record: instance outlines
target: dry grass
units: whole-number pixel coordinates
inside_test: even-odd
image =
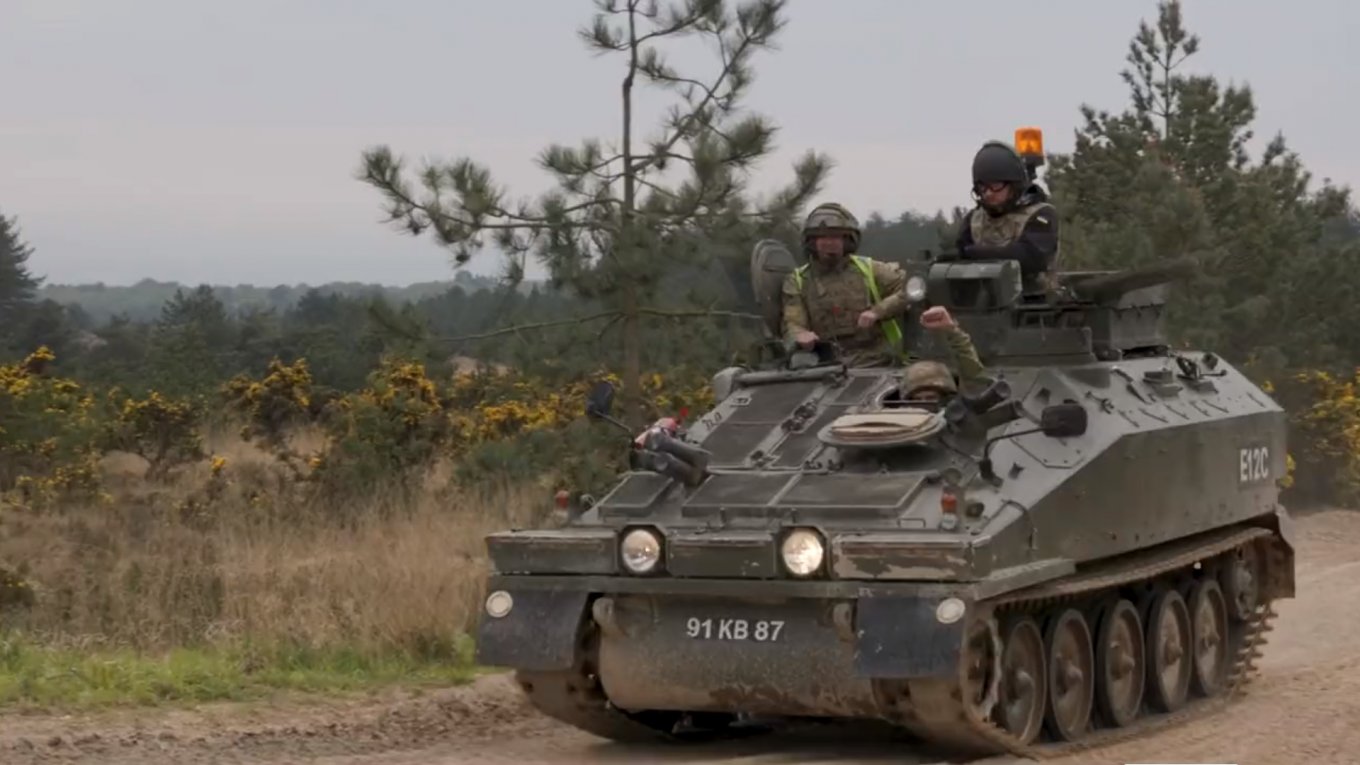
[[[189,498],[202,498],[212,476],[208,465],[194,466],[167,485],[151,485],[142,478],[146,462],[127,454],[109,455],[103,466],[112,503],[35,512],[0,510],[0,567],[20,574],[34,596],[29,607],[0,607],[0,705],[55,707],[251,698],[283,689],[332,693],[391,684],[446,684],[466,679],[473,672],[470,633],[481,602],[485,562],[483,536],[494,529],[542,524],[550,510],[547,492],[531,486],[505,487],[473,494],[448,491],[449,465],[439,466],[416,494],[380,493],[342,512],[317,500],[301,499],[297,486],[271,457],[232,437],[218,434],[207,439],[209,450],[227,459],[225,489],[207,505],[187,506]],[[306,452],[321,434],[303,433],[294,445]]]
[[[215,436],[208,446],[228,459],[229,490],[204,513],[186,513],[176,507],[208,478],[207,467],[194,468],[166,487],[147,486],[137,478],[142,464],[122,454],[107,460],[108,485],[116,500],[110,507],[80,507],[39,515],[8,514],[0,518],[0,564],[15,570],[32,584],[37,597],[31,609],[3,614],[7,626],[50,645],[103,645],[153,651],[185,646],[288,646],[290,650],[344,650],[365,656],[400,654],[431,659],[454,657],[478,610],[485,567],[483,535],[498,528],[539,524],[549,508],[547,494],[534,487],[508,487],[473,495],[442,490],[437,479],[415,498],[383,497],[366,500],[359,512],[338,513],[316,502],[287,504],[288,489],[266,456],[241,443]]]

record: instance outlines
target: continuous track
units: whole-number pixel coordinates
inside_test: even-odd
[[[1282,578],[1290,576],[1289,551],[1277,533],[1265,528],[1249,528],[1232,533],[1225,538],[1171,554],[1152,556],[997,598],[990,619],[977,626],[1023,615],[1035,618],[1041,625],[1071,606],[1090,616],[1093,636],[1099,610],[1119,593],[1149,587],[1173,587],[1185,595],[1197,580],[1205,576],[1215,577],[1237,552],[1259,552],[1263,577],[1259,582],[1258,596],[1245,619],[1234,619],[1229,605],[1228,655],[1232,660],[1218,693],[1205,697],[1191,693],[1184,706],[1168,714],[1152,712],[1145,700],[1136,719],[1117,727],[1102,722],[1094,711],[1091,726],[1069,740],[1021,740],[984,712],[996,699],[995,675],[980,693],[968,669],[991,661],[972,655],[960,662],[960,676],[949,683],[923,681],[906,683],[891,718],[929,740],[982,753],[1004,753],[1038,760],[1060,757],[1144,736],[1212,714],[1241,697],[1257,671],[1256,663],[1276,615],[1272,608],[1273,593],[1280,591]],[[1146,635],[1146,595],[1140,609]]]

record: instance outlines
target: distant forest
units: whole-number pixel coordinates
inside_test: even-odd
[[[445,281],[417,283],[399,287],[354,282],[261,286],[245,284],[229,285],[208,285],[229,314],[236,315],[258,310],[285,311],[294,307],[306,295],[314,290],[319,294],[365,299],[378,297],[397,305],[439,295],[455,287],[470,291],[493,288],[495,278],[478,276],[464,271]],[[86,284],[45,284],[36,291],[38,300],[49,300],[69,308],[77,307],[93,325],[103,324],[119,314],[133,321],[150,321],[159,316],[162,308],[179,291],[189,291],[201,285],[159,281],[147,278],[126,286],[110,286],[102,283]]]

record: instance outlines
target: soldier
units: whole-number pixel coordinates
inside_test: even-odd
[[[854,366],[870,366],[892,363],[901,356],[903,335],[898,317],[908,307],[905,292],[906,276],[899,266],[855,255],[862,236],[858,221],[845,207],[835,203],[823,203],[812,210],[803,225],[803,244],[809,263],[795,270],[786,280],[782,290],[784,337],[804,349],[810,349],[819,339],[831,342],[838,348],[845,363]]]
[[[1023,290],[1027,293],[1042,292],[1048,284],[1046,275],[1058,256],[1058,214],[1044,190],[1032,182],[1025,161],[1012,147],[999,141],[988,141],[977,153],[973,161],[973,195],[978,204],[961,224],[956,244],[959,255],[964,258],[1011,259],[1020,262]]]
[[[957,386],[953,374],[945,364],[931,360],[913,362],[905,369],[900,387],[902,400],[915,402],[938,403],[958,393]]]
[[[969,336],[959,325],[944,306],[934,306],[922,313],[920,322],[926,329],[943,331],[960,378],[965,383],[974,381],[982,377],[985,369]],[[904,371],[900,387],[902,399],[920,401],[939,401],[957,394],[958,388],[954,375],[946,365],[938,361],[924,360],[910,363]]]

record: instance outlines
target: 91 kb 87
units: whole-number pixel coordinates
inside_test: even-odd
[[[736,641],[752,640],[758,642],[774,642],[779,640],[785,624],[782,620],[721,619],[690,617],[686,624],[686,635],[694,639],[710,639]]]

